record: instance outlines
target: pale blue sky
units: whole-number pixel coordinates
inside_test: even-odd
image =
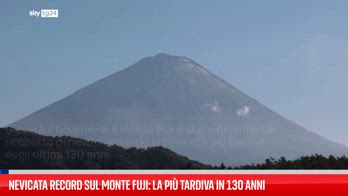
[[[313,131],[331,139],[348,145],[348,8],[348,1],[293,0],[215,1],[190,0],[154,1],[133,0],[115,1],[13,1],[7,0],[0,3],[0,126],[4,126],[49,104],[70,94],[80,88],[127,66],[144,57],[153,55],[161,52],[190,57],[267,106],[291,120]],[[60,15],[58,19],[45,19],[30,17],[28,13],[31,9],[39,10],[43,8],[59,8]]]

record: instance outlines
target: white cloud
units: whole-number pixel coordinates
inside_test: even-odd
[[[215,101],[211,106],[211,111],[214,112],[220,112],[221,111],[221,107],[219,105],[217,101]]]
[[[248,106],[244,106],[242,107],[236,111],[237,115],[240,116],[247,116],[250,112],[251,108]]]
[[[213,103],[209,103],[204,105],[203,107],[207,107],[208,108],[213,112],[221,112],[221,107],[220,107],[218,102],[216,101]]]

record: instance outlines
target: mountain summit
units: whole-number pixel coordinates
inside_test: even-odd
[[[113,74],[81,89],[71,95],[44,108],[10,125],[16,128],[29,130],[47,135],[56,136],[66,135],[120,145],[126,147],[144,147],[161,145],[203,163],[218,164],[222,163],[234,165],[263,161],[266,158],[284,156],[289,158],[316,153],[340,155],[348,154],[348,148],[321,137],[303,128],[279,115],[245,94],[224,80],[215,75],[194,61],[186,57],[173,56],[165,54],[159,54],[153,57],[147,57],[127,68]]]

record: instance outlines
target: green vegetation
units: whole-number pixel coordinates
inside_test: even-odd
[[[266,159],[264,163],[260,164],[243,165],[243,166],[236,167],[233,169],[348,169],[348,157],[345,156],[337,157],[331,155],[327,157],[323,156],[324,155],[314,154],[316,155],[305,156],[301,156],[300,158],[293,160],[288,160],[284,157],[282,157],[278,159],[270,158],[271,159]]]
[[[0,168],[15,169],[189,169],[187,168],[196,169],[210,168],[211,167],[191,160],[186,157],[177,154],[169,149],[161,147],[152,147],[145,149],[132,148],[126,149],[116,145],[111,146],[96,142],[75,138],[63,136],[64,137],[52,137],[39,135],[28,131],[21,131],[10,128],[0,128]]]
[[[288,160],[284,157],[277,159],[272,158],[266,159],[264,163],[246,165],[235,167],[226,167],[223,162],[220,166],[214,166],[206,165],[177,154],[169,149],[162,147],[151,147],[146,149],[136,148],[132,148],[126,149],[116,145],[111,146],[97,142],[64,136],[62,137],[56,137],[44,136],[26,131],[21,131],[10,128],[0,128],[0,168],[15,169],[348,169],[348,157],[345,156],[337,157],[331,155],[327,157],[318,154],[307,156],[303,156],[294,160]]]

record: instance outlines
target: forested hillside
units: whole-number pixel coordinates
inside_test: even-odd
[[[153,147],[145,149],[133,148],[126,149],[116,145],[106,145],[101,143],[70,137],[50,137],[41,135],[26,131],[21,131],[10,128],[0,128],[0,168],[8,168],[33,169],[37,168],[42,169],[116,169],[182,169],[191,168],[196,169],[205,168],[209,168],[209,166],[191,160],[186,157],[177,154],[169,149],[161,147]]]

